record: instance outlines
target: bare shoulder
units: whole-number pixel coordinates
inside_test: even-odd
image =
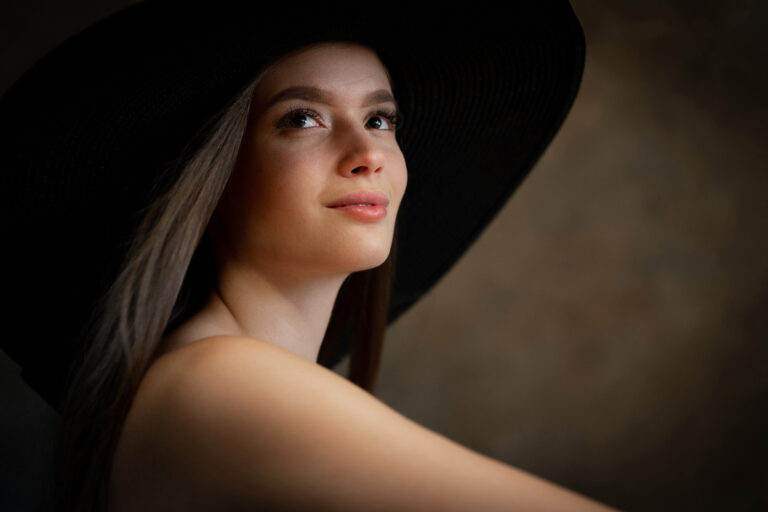
[[[291,392],[291,386],[283,389],[273,386],[286,377],[306,379],[318,378],[332,380],[346,387],[352,385],[333,372],[313,362],[307,360],[281,347],[265,341],[238,336],[221,335],[205,338],[181,349],[165,354],[154,363],[145,376],[141,391],[172,393],[173,397],[163,396],[183,401],[186,406],[188,401],[209,406],[207,402],[210,396],[225,392],[234,400],[246,398],[250,399],[259,398],[252,393],[260,390],[269,391],[267,398],[283,392]],[[264,389],[258,387],[265,382],[273,384]]]
[[[137,510],[325,510],[330,511],[375,510],[511,510],[556,504],[551,510],[605,510],[592,502],[466,448],[411,421],[365,391],[327,369],[268,342],[230,336],[221,336],[203,340],[161,357],[145,376],[125,425],[116,454],[110,494],[111,509],[117,512]]]
[[[225,500],[232,499],[232,507],[251,500],[261,492],[257,484],[263,484],[263,498],[268,504],[271,479],[280,475],[277,466],[287,473],[298,459],[321,443],[328,447],[340,445],[336,435],[343,435],[344,417],[337,414],[381,414],[384,408],[395,413],[369,394],[333,372],[269,342],[236,336],[217,336],[204,339],[159,357],[144,376],[129,413],[116,450],[110,489],[110,510],[204,510],[208,508],[221,510]],[[340,430],[333,433],[317,424],[338,425]]]

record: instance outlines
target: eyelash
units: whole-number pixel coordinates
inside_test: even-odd
[[[278,122],[276,126],[279,128],[300,129],[289,125],[294,116],[300,114],[305,115],[319,121],[321,117],[308,106],[297,106],[288,111]],[[379,130],[382,131],[396,131],[402,123],[402,115],[398,112],[394,110],[379,109],[370,113],[368,118],[378,116],[384,118],[390,123],[392,130]]]

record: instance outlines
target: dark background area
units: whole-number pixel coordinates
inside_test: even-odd
[[[751,1],[572,0],[587,37],[587,61],[582,87],[568,119],[537,167],[475,245],[450,273],[388,331],[377,396],[406,416],[470,448],[626,510],[768,510],[765,433],[768,429],[768,257],[768,130],[766,126],[768,78],[768,4]],[[57,416],[21,382],[15,364],[0,352],[0,511],[34,511],[45,501]],[[0,6],[0,93],[34,62],[71,34],[130,2],[116,1],[36,1]]]

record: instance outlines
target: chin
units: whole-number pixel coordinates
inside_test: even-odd
[[[357,272],[372,269],[382,265],[386,261],[390,254],[391,244],[387,244],[383,246],[370,247],[365,250],[359,245],[356,250],[348,251],[344,253],[346,257],[341,259],[343,265],[346,266],[349,272]]]
[[[386,253],[383,257],[379,258],[375,261],[368,265],[363,269],[360,270],[368,270],[381,266],[387,259],[390,253]]]
[[[389,255],[389,251],[376,254],[371,254],[363,258],[358,259],[350,264],[350,268],[349,271],[354,272],[369,270],[381,266],[387,259]]]

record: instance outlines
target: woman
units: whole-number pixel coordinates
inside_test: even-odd
[[[399,216],[409,178],[404,153],[396,135],[400,117],[391,71],[416,81],[416,71],[394,61],[407,55],[348,27],[351,20],[367,30],[365,11],[337,19],[336,31],[287,36],[261,65],[227,108],[201,129],[165,173],[118,197],[141,196],[140,208],[119,204],[115,211],[137,212],[125,221],[128,244],[110,241],[119,268],[82,331],[82,359],[75,364],[64,395],[60,507],[64,509],[161,510],[606,510],[603,506],[462,447],[402,417],[363,390],[315,363],[335,356],[352,328],[352,382],[371,392],[388,311],[384,304],[406,309],[415,298],[390,297]],[[510,141],[502,131],[517,114],[537,139],[518,142],[521,158],[513,175],[515,185],[559,125],[575,90],[560,91],[547,99],[561,115],[522,109],[511,115],[485,98],[466,97],[473,90],[495,99],[514,94],[474,89],[448,86],[459,97],[441,107],[449,112],[455,103],[464,117],[447,117],[421,140],[422,152],[440,163],[442,183],[429,186],[436,206],[458,185],[484,184],[494,190],[510,179],[464,176],[475,169],[458,164],[449,170],[453,141],[474,142],[465,133],[476,130],[487,142],[460,148],[480,166],[500,163]],[[488,205],[498,206],[498,196],[484,199],[473,215],[456,205],[446,208],[474,220],[468,227],[452,226],[452,255],[442,258],[440,240],[426,240],[436,261],[411,284],[411,296],[430,287],[488,221]],[[168,35],[160,19],[171,12],[151,2],[134,9],[87,42],[114,37],[121,27],[135,28],[140,19],[157,28],[154,44]],[[196,61],[233,56],[232,50],[209,49],[217,42],[204,36]],[[425,203],[416,203],[406,227],[418,233],[420,212],[441,217]],[[518,28],[543,19],[546,9],[530,7],[504,13],[530,16]],[[189,108],[201,105],[195,93],[153,101],[156,109],[185,96]],[[488,10],[468,35],[490,30],[496,11]],[[206,71],[236,70],[211,59]],[[455,15],[444,28],[467,23],[463,16]],[[425,39],[412,38],[413,50],[430,45]],[[447,85],[437,78],[421,78],[423,85]],[[141,138],[142,158],[155,146]],[[238,78],[221,79],[229,88],[244,83]],[[119,119],[118,114],[99,114],[102,121]],[[160,48],[181,48],[175,39]],[[184,133],[177,115],[174,134]],[[473,52],[495,40],[489,35]],[[435,100],[426,113],[439,114]],[[375,48],[388,55],[386,67]],[[445,133],[429,145],[430,134]],[[563,20],[570,11],[559,3]],[[419,28],[412,19],[403,28]],[[571,89],[579,76],[570,74]],[[170,135],[189,142],[189,135]],[[535,97],[548,98],[533,87]],[[418,133],[405,140],[418,142]]]

